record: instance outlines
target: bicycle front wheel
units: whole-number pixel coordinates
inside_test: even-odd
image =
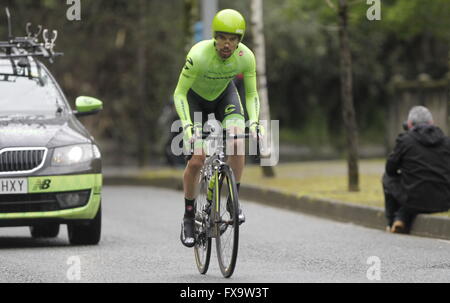
[[[234,175],[230,167],[225,164],[220,171],[218,188],[219,192],[215,196],[217,200],[216,203],[217,218],[215,227],[217,236],[216,241],[216,246],[220,270],[225,278],[229,278],[233,274],[237,260],[239,236],[239,221],[238,217],[239,209],[238,194]]]
[[[199,193],[196,200],[195,205],[195,240],[194,253],[197,266],[198,269],[201,274],[205,274],[208,270],[209,265],[210,261],[211,249],[211,238],[208,233],[209,219],[211,208],[211,204],[208,200],[208,183],[205,177],[201,177],[199,185]]]

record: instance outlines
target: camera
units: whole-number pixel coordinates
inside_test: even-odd
[[[408,131],[409,130],[407,121],[405,121],[402,123],[402,127],[404,131]]]

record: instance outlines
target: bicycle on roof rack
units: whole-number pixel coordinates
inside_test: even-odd
[[[48,29],[43,29],[42,25],[38,25],[35,31],[33,31],[31,22],[26,23],[26,36],[22,37],[14,37],[12,33],[11,16],[9,9],[5,8],[8,26],[8,39],[5,41],[0,41],[0,59],[9,59],[12,69],[12,73],[0,73],[0,75],[7,81],[10,76],[34,78],[31,72],[30,58],[42,57],[42,58],[48,59],[51,64],[55,57],[64,55],[60,52],[55,52],[54,48],[58,35],[57,29],[50,32]],[[43,43],[38,39],[42,32]],[[38,73],[40,68],[39,64],[37,64]]]

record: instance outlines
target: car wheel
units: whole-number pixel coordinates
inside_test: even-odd
[[[82,224],[68,224],[68,230],[69,242],[73,245],[95,245],[99,243],[101,236],[101,222],[102,210],[100,206],[98,211],[94,219],[90,220],[90,222]]]
[[[47,224],[42,224],[30,226],[30,232],[32,237],[35,238],[54,238],[58,236],[60,228],[60,225],[57,223],[45,223]]]

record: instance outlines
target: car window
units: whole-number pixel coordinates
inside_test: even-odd
[[[12,74],[12,68],[9,72],[4,63],[0,67],[0,114],[36,114],[53,115],[57,113],[59,107],[63,110],[67,109],[64,101],[59,91],[45,70],[41,68],[40,77],[36,68],[31,69],[32,79],[20,76],[2,76],[1,73]]]

